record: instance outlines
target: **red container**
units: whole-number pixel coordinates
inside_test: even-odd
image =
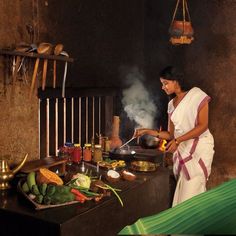
[[[92,160],[92,155],[91,144],[85,144],[83,152],[83,160],[89,162]]]
[[[82,153],[82,152],[80,144],[74,144],[74,148],[72,161],[75,163],[79,163],[81,161]]]

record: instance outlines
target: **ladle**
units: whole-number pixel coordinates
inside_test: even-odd
[[[53,88],[56,88],[56,65],[57,63],[55,59],[53,62]],[[58,56],[62,51],[64,46],[61,44],[57,44],[54,49],[54,55]]]
[[[119,147],[120,149],[125,146],[137,137],[133,137],[130,139],[125,143]]]

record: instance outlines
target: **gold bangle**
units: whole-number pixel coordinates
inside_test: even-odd
[[[175,144],[178,146],[180,143],[176,140],[178,139],[173,139],[175,140]]]

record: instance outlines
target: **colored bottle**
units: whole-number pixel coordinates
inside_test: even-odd
[[[91,144],[86,144],[84,145],[83,154],[83,160],[87,162],[90,162],[92,159],[92,155]]]
[[[101,145],[97,145],[99,144],[95,145],[94,152],[93,161],[96,162],[104,160],[103,159],[102,154],[102,150]]]
[[[82,152],[80,144],[74,144],[73,159],[71,160],[75,163],[79,163],[81,160]]]

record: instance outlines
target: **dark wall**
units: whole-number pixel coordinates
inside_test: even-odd
[[[124,86],[124,77],[120,76],[120,71],[137,65],[145,76],[145,84],[155,101],[158,107],[157,122],[166,128],[166,107],[168,100],[161,90],[158,75],[159,71],[165,66],[171,64],[177,65],[185,71],[186,79],[192,85],[200,87],[211,96],[209,126],[215,138],[215,155],[213,173],[216,177],[219,169],[227,178],[233,175],[232,165],[234,161],[235,149],[236,106],[234,94],[236,69],[234,65],[236,60],[235,53],[235,42],[236,2],[228,0],[200,0],[194,0],[188,1],[192,23],[195,31],[193,44],[177,46],[170,45],[168,31],[176,2],[175,0],[168,1],[146,0],[113,1],[106,0],[98,1],[50,1],[48,7],[49,14],[48,23],[50,40],[64,43],[67,50],[76,60],[71,67],[67,86],[109,86],[120,87]],[[213,181],[219,182],[223,181],[222,177]],[[124,128],[128,131],[127,124]]]
[[[143,67],[143,47],[144,43],[143,24],[143,1],[130,0],[108,1],[109,0],[97,1],[90,0],[82,1],[70,1],[66,2],[62,0],[58,1],[54,0],[49,2],[48,9],[49,14],[48,25],[50,29],[49,35],[54,42],[63,42],[65,48],[75,60],[70,71],[70,77],[68,77],[67,86],[80,87],[94,87],[112,86],[119,87],[121,82],[119,71],[124,67],[136,65]]]

